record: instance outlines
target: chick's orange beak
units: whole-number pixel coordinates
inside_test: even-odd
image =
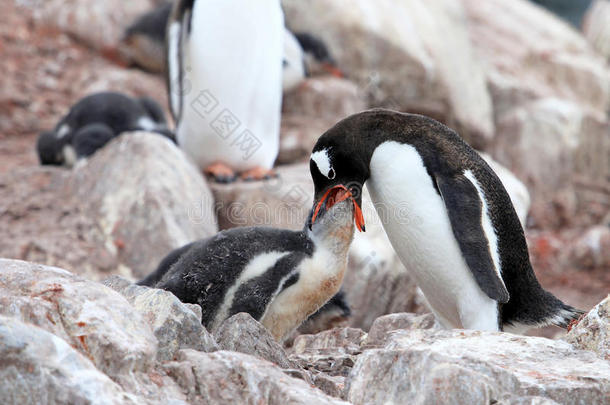
[[[326,192],[317,204],[312,217],[312,224],[314,223],[324,202],[327,201],[326,208],[329,209],[334,205],[343,201],[351,197],[354,209],[354,220],[357,227],[360,232],[365,232],[365,225],[363,215],[361,209],[353,197],[351,192],[343,185],[337,185],[326,191]]]

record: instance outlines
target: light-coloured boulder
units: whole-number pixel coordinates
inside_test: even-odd
[[[610,361],[610,295],[594,308],[576,325],[571,330],[564,339],[578,349],[589,350],[596,352],[603,359]]]
[[[455,127],[470,141],[481,146],[493,136],[492,108],[482,68],[474,54],[467,31],[465,13],[460,3],[451,0],[415,1],[398,2],[391,0],[376,1],[374,5],[365,0],[317,0],[305,2],[297,0],[283,0],[287,24],[294,31],[313,32],[323,40],[349,78],[357,83],[372,105],[389,107],[406,111],[424,113],[439,118]]]
[[[500,400],[495,404],[500,405],[559,405],[559,403],[551,399],[543,397],[537,396],[523,396],[519,397],[510,395],[506,395]]]
[[[294,90],[284,95],[282,110],[282,125],[280,141],[280,150],[276,164],[283,164],[294,163],[299,160],[307,160],[317,140],[325,131],[343,118],[366,109],[366,105],[362,95],[356,84],[347,80],[329,76],[319,76],[307,79]]]
[[[477,0],[460,0],[466,11],[470,36],[478,54],[484,61],[486,73],[490,86],[496,118],[523,102],[528,102],[541,97],[553,97],[565,99],[591,112],[599,118],[605,114],[610,103],[610,89],[608,85],[607,71],[602,58],[595,54],[581,35],[566,23],[539,7],[526,0],[516,0],[512,1],[496,0],[481,2]]]
[[[97,221],[105,236],[107,249],[117,256],[122,264],[130,268],[136,277],[141,278],[154,270],[162,258],[173,249],[180,247],[194,240],[210,236],[218,232],[213,209],[213,198],[205,181],[197,169],[180,149],[167,139],[155,134],[139,132],[124,134],[112,141],[85,163],[77,165],[70,183],[70,193],[76,196],[84,210]]]
[[[164,364],[165,369],[186,392],[191,403],[221,404],[232,403],[257,404],[262,403],[271,405],[276,404],[302,404],[306,405],[317,404],[346,404],[346,402],[330,397],[301,380],[285,375],[280,368],[269,362],[241,353],[222,351],[211,353],[203,353],[191,350],[184,350],[179,353],[177,361]]]
[[[603,56],[610,62],[610,1],[606,0],[595,0],[585,15],[583,26],[583,33],[595,50]]]
[[[67,269],[91,279],[99,278],[104,272],[116,271],[120,263],[114,254],[105,247],[105,235],[94,219],[84,212],[76,198],[62,191],[70,180],[71,172],[63,168],[49,167],[28,167],[19,169],[0,175],[0,227],[3,231],[3,236],[0,240],[0,257],[9,258],[41,263]]]
[[[277,342],[266,328],[247,313],[238,313],[224,321],[216,332],[215,335],[222,350],[234,351],[251,355],[272,362],[285,369],[298,368],[298,366],[290,360],[281,345]]]
[[[564,99],[545,98],[518,107],[505,114],[499,121],[497,127],[497,134],[490,152],[495,159],[524,181],[532,196],[532,213],[536,214],[544,207],[553,206],[553,198],[567,193],[577,197],[575,193],[575,178],[582,177],[591,181],[602,180],[607,173],[608,166],[607,155],[610,151],[609,127],[607,122],[601,121],[585,112],[580,106]]]
[[[197,239],[213,235],[217,232],[216,219],[213,209],[214,201],[205,180],[180,149],[159,135],[146,133],[126,133],[114,140],[72,171],[53,167],[28,167],[0,175],[0,224],[6,235],[0,242],[0,256],[42,263],[64,268],[92,279],[102,279],[112,273],[141,278],[154,270],[162,258],[173,249]]]
[[[367,337],[364,343],[367,347],[372,346],[380,347],[384,346],[390,333],[396,330],[431,329],[436,328],[436,322],[433,314],[418,315],[410,313],[392,313],[378,318],[374,321],[370,329]]]
[[[112,377],[129,373],[148,370],[152,365],[156,350],[157,342],[149,327],[122,296],[110,289],[100,284],[82,279],[64,270],[20,261],[0,259],[0,313],[38,326],[66,341],[91,360],[99,370]]]
[[[314,335],[300,335],[295,340],[291,351],[296,354],[301,354],[311,350],[330,349],[334,349],[339,353],[346,353],[355,354],[361,352],[360,346],[365,341],[367,334],[360,329],[354,328],[337,328],[330,330],[321,332]]]
[[[158,341],[157,360],[162,361],[172,360],[179,349],[192,349],[205,352],[211,352],[219,349],[213,337],[201,324],[201,316],[195,312],[170,292],[132,284],[118,276],[114,276],[103,283],[121,294],[131,303],[134,308],[150,326]],[[197,304],[192,307],[201,308]]]
[[[128,395],[113,381],[97,369],[91,361],[57,336],[31,324],[24,323],[16,319],[0,315],[0,391],[3,404],[137,404],[142,402]]]
[[[571,245],[569,253],[569,259],[573,263],[581,268],[610,268],[610,226],[598,225],[589,229]]]
[[[126,2],[119,0],[115,1],[61,0],[47,0],[43,2],[36,2],[34,14],[38,23],[57,28],[71,35],[81,41],[94,48],[102,50],[116,46],[126,26],[135,18],[150,8],[153,4],[148,0],[137,0]]]
[[[422,404],[437,401],[464,404],[489,403],[508,394],[516,396],[540,396],[549,398],[563,404],[605,404],[610,393],[610,363],[597,358],[594,353],[573,349],[569,343],[542,338],[518,336],[505,333],[458,330],[446,331],[422,330],[394,331],[383,349],[367,350],[359,357],[348,379],[348,400],[355,404],[389,403],[407,403]]]

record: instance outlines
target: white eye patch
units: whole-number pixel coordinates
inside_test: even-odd
[[[329,152],[325,149],[315,152],[311,156],[311,160],[316,163],[319,171],[325,176],[330,179],[334,179],[336,175],[335,171],[332,167],[328,153]]]

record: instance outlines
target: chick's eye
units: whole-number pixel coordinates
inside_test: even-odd
[[[328,173],[328,178],[330,179],[334,179],[336,176],[336,174],[333,168],[331,168]]]

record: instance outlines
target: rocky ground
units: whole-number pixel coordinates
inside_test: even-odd
[[[363,207],[368,231],[355,237],[344,288],[352,309],[349,328],[295,337],[287,353],[252,319],[240,315],[228,321],[213,337],[198,323],[198,308],[181,304],[171,294],[134,286],[128,282],[146,275],[169,250],[231,226],[270,225],[300,229],[311,203],[312,186],[305,160],[318,135],[342,117],[373,105],[432,115],[458,130],[469,142],[490,156],[525,225],[534,267],[541,284],[568,303],[589,311],[610,293],[610,85],[609,52],[610,0],[596,0],[581,33],[524,0],[402,2],[379,1],[374,11],[363,2],[350,0],[349,9],[338,0],[283,1],[288,23],[293,29],[314,31],[326,41],[348,79],[313,77],[285,97],[278,181],[227,185],[209,184],[179,150],[158,136],[142,133],[119,138],[73,170],[39,167],[34,148],[37,132],[52,127],[75,100],[93,91],[118,90],[134,95],[149,95],[166,105],[163,78],[126,67],[116,51],[122,28],[156,1],[72,1],[0,0],[0,167],[0,257],[31,262],[1,261],[0,275],[0,393],[9,395],[7,403],[338,403],[342,400],[360,404],[396,402],[433,403],[607,403],[610,396],[608,301],[598,307],[563,340],[435,329],[418,289],[394,253],[366,196]],[[555,328],[532,333],[560,339],[566,334]],[[30,263],[61,267],[70,273]]]

